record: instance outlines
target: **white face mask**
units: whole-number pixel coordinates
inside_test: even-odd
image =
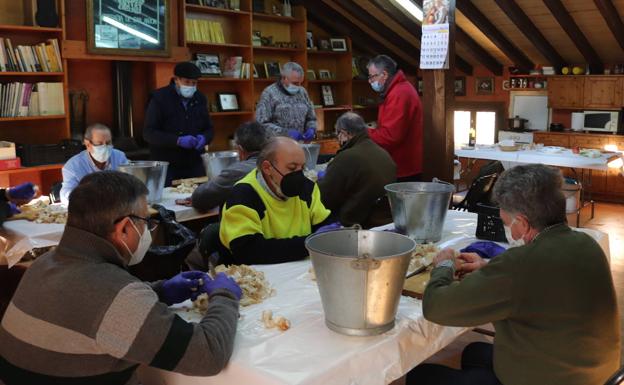
[[[124,243],[125,247],[131,255],[131,259],[128,263],[128,266],[136,265],[142,261],[152,242],[151,233],[146,227],[142,235],[132,220],[130,222],[137,233],[140,237],[139,244],[135,252],[131,252],[128,246]]]
[[[197,87],[195,86],[190,86],[180,85],[179,88],[179,94],[185,98],[191,98],[195,93],[197,89]]]
[[[300,87],[295,85],[291,85],[293,84],[283,87],[287,90],[286,91],[292,95],[295,95],[300,92]]]
[[[101,163],[104,163],[108,161],[112,152],[113,146],[111,145],[101,144],[103,145],[93,145],[92,147],[92,151],[90,151],[91,156],[97,161]]]
[[[504,225],[504,229],[506,238],[510,248],[524,246],[525,242],[523,238],[517,239],[513,239],[511,228],[511,226],[515,223],[516,219],[514,219],[511,224],[512,225],[508,226]]]
[[[379,81],[374,81],[376,82],[371,83],[371,88],[376,92],[381,92],[383,89],[383,85],[381,85]]]

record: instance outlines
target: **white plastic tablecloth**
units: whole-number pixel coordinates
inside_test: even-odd
[[[552,153],[544,149],[512,151],[508,152],[502,151],[497,148],[478,148],[473,150],[455,150],[455,155],[461,157],[477,159],[497,160],[504,162],[527,164],[531,164],[540,163],[553,166],[597,170],[604,171],[608,170],[608,162],[619,155],[615,153],[602,154],[597,158],[591,158],[572,153],[568,148],[560,152]]]
[[[5,254],[3,259],[2,250],[0,250],[0,264],[8,264],[9,268],[19,261],[26,252],[34,248],[53,246],[58,244],[61,238],[65,225],[63,224],[39,224],[25,220],[17,220],[13,221],[6,221],[0,228],[0,236],[5,237],[9,242],[9,247]],[[183,222],[215,215],[219,214],[217,208],[205,213],[201,213],[193,208],[176,204],[174,200],[188,197],[191,194],[181,194],[171,193],[169,188],[166,188],[163,193],[162,199],[158,204],[163,205],[165,208],[174,212],[178,222]]]

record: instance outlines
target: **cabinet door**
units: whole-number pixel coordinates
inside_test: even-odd
[[[548,146],[570,147],[569,135],[559,134],[554,134],[534,133],[534,143],[541,143]]]
[[[619,109],[622,105],[622,80],[618,77],[591,76],[584,79],[584,108],[598,108]]]
[[[582,108],[583,104],[584,79],[580,77],[565,76],[563,77],[553,77],[549,78],[547,87],[548,93],[548,103],[550,108]]]
[[[605,135],[571,135],[570,142],[570,146],[573,147],[577,146],[582,148],[604,149],[604,146],[610,143],[610,138]]]

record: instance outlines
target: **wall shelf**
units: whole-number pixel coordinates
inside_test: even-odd
[[[200,82],[235,82],[233,83],[240,82],[247,82],[251,79],[243,78],[238,78],[218,77],[201,77],[197,80]]]
[[[303,49],[295,48],[283,48],[279,47],[259,46],[255,46],[253,47],[254,51],[278,52],[286,52],[299,53],[303,53],[304,51]]]
[[[32,33],[41,33],[45,34],[54,33],[62,33],[64,29],[60,28],[49,28],[33,26],[14,25],[0,24],[0,32],[9,32]]]
[[[0,118],[0,122],[24,121],[33,120],[46,120],[65,119],[67,115],[39,115],[41,116],[37,116],[15,117],[4,117]]]
[[[0,76],[63,76],[65,72],[23,72],[19,71],[21,72],[0,72]]]
[[[251,13],[244,11],[236,10],[221,8],[204,6],[192,4],[186,4],[186,11],[189,12],[199,13],[214,14],[226,15],[241,16],[247,16]]]
[[[291,24],[296,23],[303,23],[304,20],[292,17],[288,17],[284,16],[274,15],[258,13],[252,13],[252,17],[254,21],[257,20],[268,21],[272,22],[287,23]]]

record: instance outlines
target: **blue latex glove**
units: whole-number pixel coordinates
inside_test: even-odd
[[[9,198],[19,200],[30,200],[34,197],[35,193],[35,185],[30,182],[26,182],[13,187],[8,189]]]
[[[183,136],[179,136],[177,142],[178,146],[179,146],[183,148],[190,149],[194,148],[197,144],[197,138],[194,136],[190,135],[187,135]]]
[[[324,170],[322,170],[317,172],[317,180],[320,180],[324,178],[326,174],[326,171]]]
[[[17,205],[11,202],[8,202],[9,212],[9,217],[13,216],[13,215],[21,213],[21,211]]]
[[[217,273],[215,278],[204,282],[204,284],[201,291],[211,295],[214,290],[220,289],[224,289],[229,291],[235,295],[239,301],[242,295],[242,291],[238,284],[232,278],[228,277],[225,273],[221,272],[222,273]]]
[[[339,222],[335,222],[321,227],[316,230],[315,233],[316,234],[340,229],[342,226]]]
[[[162,301],[169,305],[182,302],[188,299],[195,300],[200,293],[201,286],[199,280],[199,279],[203,279],[204,283],[210,279],[206,273],[199,271],[188,271],[180,273],[162,284],[161,297]]]
[[[304,141],[310,141],[314,138],[315,134],[315,129],[313,128],[308,128],[304,133],[302,137]]]
[[[303,136],[301,134],[298,130],[290,129],[292,130],[288,130],[288,136],[297,141],[303,140]]]
[[[488,259],[495,257],[505,251],[505,248],[493,242],[489,241],[478,241],[474,242],[465,248],[460,250],[460,252],[468,252],[477,253],[480,257]]]
[[[200,134],[201,135],[196,135],[197,143],[195,147],[195,149],[199,151],[203,151],[206,144],[206,141],[205,136]]]

